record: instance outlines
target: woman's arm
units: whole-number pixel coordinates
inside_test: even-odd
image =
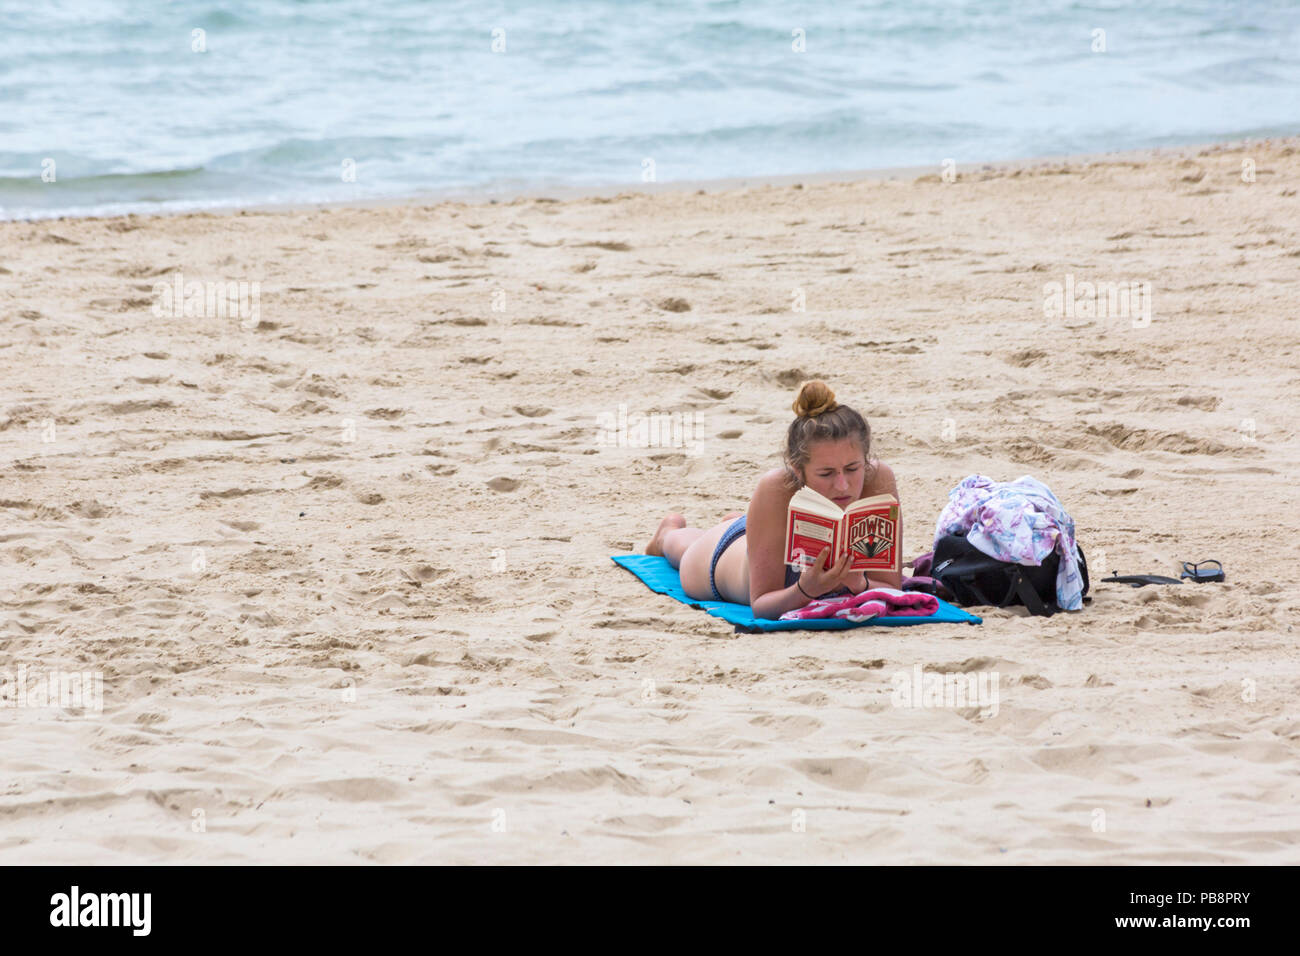
[[[811,599],[803,594],[796,585],[786,586],[784,557],[786,516],[791,492],[783,487],[780,471],[764,475],[751,499],[746,519],[746,542],[749,572],[751,610],[756,618],[777,619],[785,612],[805,606]]]

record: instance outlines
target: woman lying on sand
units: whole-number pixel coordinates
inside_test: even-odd
[[[848,571],[849,553],[828,570],[821,570],[830,552],[824,549],[813,566],[798,573],[783,563],[788,505],[795,492],[805,484],[842,508],[861,498],[882,494],[898,494],[894,475],[888,464],[870,459],[870,428],[864,418],[851,407],[838,404],[831,389],[822,380],[804,382],[792,406],[797,416],[788,428],[783,467],[764,473],[751,498],[747,514],[733,512],[709,529],[688,527],[682,514],[669,514],[661,522],[645,553],[664,556],[679,573],[686,596],[699,600],[718,600],[750,605],[755,617],[774,619],[817,598],[862,591],[868,587],[901,587],[901,573],[877,571],[868,579],[863,571]]]

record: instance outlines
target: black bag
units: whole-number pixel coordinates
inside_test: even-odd
[[[949,534],[936,543],[930,575],[953,593],[955,602],[963,606],[978,605],[1001,607],[1020,604],[1026,607],[1033,616],[1049,616],[1060,610],[1056,597],[1056,580],[1060,557],[1054,551],[1041,566],[1027,566],[1001,561],[986,554],[969,543],[964,534]],[[1082,547],[1077,547],[1084,594],[1089,590],[1089,577]]]

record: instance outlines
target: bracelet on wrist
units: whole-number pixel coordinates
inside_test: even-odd
[[[802,587],[799,578],[796,581],[796,586],[804,596],[809,598],[811,600],[814,598],[805,591],[804,591]]]

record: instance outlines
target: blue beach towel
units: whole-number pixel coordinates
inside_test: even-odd
[[[903,626],[940,622],[982,624],[981,618],[939,599],[939,607],[934,614],[926,617],[914,616],[884,616],[857,623],[837,618],[794,620],[756,619],[748,605],[708,600],[700,601],[687,596],[681,586],[679,573],[664,557],[639,554],[611,555],[611,560],[632,573],[654,592],[666,595],[682,603],[734,624],[736,632],[749,633],[799,629],[822,630],[844,629],[870,625]]]

